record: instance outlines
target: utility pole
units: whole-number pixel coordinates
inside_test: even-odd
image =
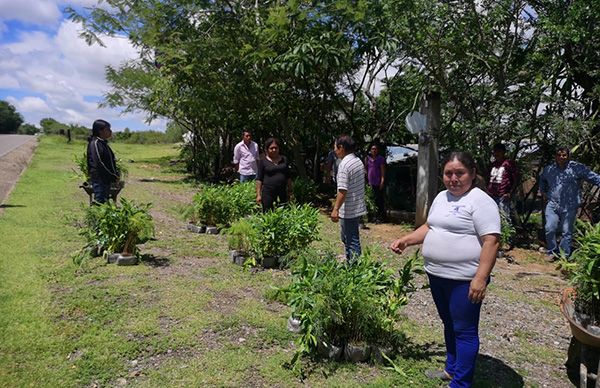
[[[420,112],[426,116],[426,129],[419,134],[418,149],[417,183],[416,198],[416,211],[415,224],[417,228],[426,222],[428,213],[433,200],[438,192],[438,152],[437,133],[440,127],[441,105],[441,100],[439,92],[435,92],[429,91],[421,101]]]

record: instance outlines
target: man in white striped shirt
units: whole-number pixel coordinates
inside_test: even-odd
[[[363,162],[354,154],[355,148],[355,143],[353,139],[345,134],[336,139],[334,147],[334,151],[337,157],[342,160],[338,168],[337,179],[337,191],[336,200],[331,213],[331,218],[333,222],[340,222],[341,230],[341,239],[345,246],[346,259],[351,262],[361,254],[361,250],[359,230],[360,217],[367,213],[365,201],[365,172]]]

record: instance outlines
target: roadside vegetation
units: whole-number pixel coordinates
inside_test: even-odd
[[[307,313],[299,304],[290,307],[274,296],[274,288],[294,290],[291,271],[252,269],[233,264],[228,256],[228,235],[208,235],[188,232],[180,210],[191,203],[199,187],[185,179],[176,162],[178,150],[174,145],[113,144],[116,155],[128,161],[129,178],[120,196],[139,203],[153,203],[149,210],[155,225],[154,238],[139,246],[140,266],[118,267],[100,258],[87,258],[76,264],[72,259],[87,242],[80,235],[88,199],[74,176],[73,155],[79,154],[86,144],[78,141],[68,144],[62,137],[42,136],[35,157],[13,192],[0,219],[0,297],[0,386],[111,386],[127,384],[134,386],[261,386],[404,386],[437,387],[438,383],[425,380],[423,370],[439,366],[443,356],[441,327],[426,290],[422,290],[423,278],[416,276],[417,291],[399,315],[391,306],[378,317],[386,332],[392,327],[403,334],[399,352],[391,357],[392,363],[352,363],[306,358],[300,375],[290,364],[298,349],[300,335],[289,332],[286,325],[292,312]],[[515,328],[513,340],[521,346],[517,347],[501,338],[507,326],[495,329],[497,315],[503,316],[503,295],[513,296],[524,314],[533,313],[561,323],[557,306],[539,301],[553,299],[546,294],[532,293],[529,301],[517,296],[531,280],[525,267],[521,278],[501,267],[490,288],[490,316],[483,317],[485,341],[476,379],[478,387],[496,386],[499,380],[506,386],[565,385],[567,380],[560,368],[568,339],[568,326],[562,325],[561,337],[549,338],[550,343],[536,340],[541,335],[531,328]],[[413,255],[393,256],[385,247],[391,238],[411,229],[411,225],[373,226],[371,230],[361,232],[364,244],[370,247],[370,258],[396,274]],[[338,227],[320,214],[320,239],[311,243],[312,248],[342,253]],[[546,290],[562,286],[553,276],[538,284]],[[311,298],[327,289],[314,282]],[[348,338],[357,339],[358,334],[349,331]],[[322,310],[313,322],[326,316]],[[307,273],[297,273],[298,280]]]

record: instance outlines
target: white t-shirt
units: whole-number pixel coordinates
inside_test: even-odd
[[[443,278],[458,280],[471,280],[477,271],[482,244],[480,236],[491,234],[500,234],[501,230],[498,206],[492,198],[480,189],[474,188],[460,197],[456,197],[446,190],[439,193],[434,200],[430,209],[427,221],[429,228],[423,243],[422,252],[425,259],[425,269],[427,273]]]
[[[345,156],[342,160],[338,168],[337,179],[337,189],[346,190],[346,196],[344,201],[339,210],[339,217],[346,219],[355,218],[366,214],[365,191],[365,172],[363,162],[353,153]]]

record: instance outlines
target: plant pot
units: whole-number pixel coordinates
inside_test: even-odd
[[[386,347],[378,345],[370,345],[370,356],[375,362],[380,364],[384,364],[386,360],[383,356],[384,355],[389,358],[393,355],[393,351],[392,347]]]
[[[274,268],[278,266],[279,262],[278,257],[276,256],[266,256],[262,258],[262,264],[263,268]]]
[[[215,235],[219,233],[219,229],[215,226],[207,226],[205,231],[207,235],[208,234],[212,234]]]
[[[206,229],[206,226],[204,225],[197,225],[189,223],[187,226],[187,229],[192,232],[197,233],[205,233]]]
[[[318,341],[317,348],[318,353],[322,356],[328,358],[332,360],[340,360],[343,353],[343,347],[339,347],[332,344],[329,344],[323,341]]]
[[[125,254],[121,253],[120,255],[119,253],[116,259],[116,265],[121,266],[129,266],[138,264],[138,259],[135,255]]]
[[[236,256],[233,260],[234,264],[236,264],[242,266],[245,264],[246,260],[247,260],[245,256],[239,255],[241,256]]]
[[[302,331],[301,323],[300,319],[290,316],[288,319],[287,324],[287,330],[293,333],[301,333]]]
[[[344,357],[347,361],[356,362],[363,362],[368,360],[370,356],[371,350],[370,346],[364,343],[356,344],[348,343],[344,350]]]
[[[575,320],[574,315],[575,311],[575,307],[573,302],[573,298],[575,294],[575,290],[572,288],[568,288],[563,291],[560,306],[561,311],[568,321],[570,326],[573,337],[583,344],[589,346],[596,348],[600,348],[600,335],[592,333]]]
[[[116,263],[118,259],[121,254],[117,253],[107,254],[107,263],[110,264]]]

